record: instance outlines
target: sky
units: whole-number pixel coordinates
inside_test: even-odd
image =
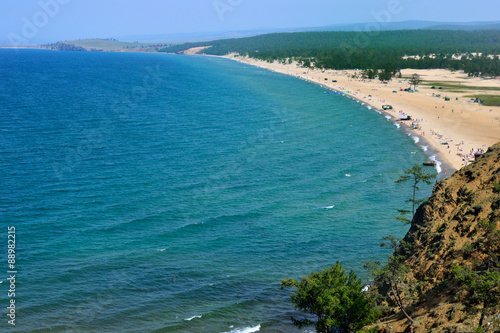
[[[376,21],[391,22],[418,20],[449,22],[500,21],[500,0],[342,0],[178,0],[37,0],[0,0],[0,42],[10,41],[18,44],[68,40],[86,38],[118,38],[122,36],[172,34],[292,28],[316,27],[339,24],[372,22]]]

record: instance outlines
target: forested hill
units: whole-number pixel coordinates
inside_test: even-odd
[[[193,47],[212,46],[203,53],[214,55],[223,55],[233,52],[268,61],[283,60],[293,58],[306,66],[311,65],[322,68],[335,68],[339,69],[360,68],[376,68],[381,69],[390,66],[400,68],[442,68],[463,69],[467,61],[473,61],[473,53],[481,53],[485,55],[500,55],[500,30],[474,31],[432,30],[400,30],[398,31],[349,32],[315,32],[277,33],[245,38],[220,40],[198,43],[189,43],[177,45],[162,49],[163,52],[177,53]],[[480,72],[486,72],[490,75],[500,75],[500,60],[496,59],[483,59]],[[468,54],[459,61],[451,56]],[[403,59],[407,55],[414,56],[422,56],[418,59],[413,58]]]
[[[237,52],[243,54],[256,52],[265,53],[275,57],[301,56],[306,51],[325,51],[344,48],[384,48],[397,49],[407,54],[416,54],[438,52],[444,53],[455,52],[476,52],[480,50],[497,54],[500,50],[500,31],[496,30],[486,31],[474,31],[468,32],[458,31],[400,30],[398,31],[364,32],[314,32],[276,33],[244,38],[218,40],[209,42],[189,43],[173,46],[163,50],[167,52],[176,52],[195,47],[209,45],[213,46],[205,53],[215,55],[222,55],[232,52]]]

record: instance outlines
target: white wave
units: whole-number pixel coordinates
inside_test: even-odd
[[[167,249],[165,248],[160,248],[162,249],[157,249],[158,251],[163,252]]]
[[[378,110],[376,110],[377,113],[382,114],[382,112]]]
[[[368,105],[368,106],[365,107],[370,110],[372,109],[372,107]]]
[[[442,163],[441,162],[437,160],[435,155],[432,155],[430,158],[431,160],[436,162],[436,163],[435,167],[437,172],[440,173],[442,172],[442,168],[441,167]]]
[[[415,143],[418,143],[420,140],[421,139],[415,136],[412,137]]]
[[[260,331],[261,325],[258,325],[254,327],[250,327],[233,330],[229,332],[225,332],[228,333],[251,333]]]
[[[385,115],[385,118],[388,120],[390,120],[392,117],[388,115]]]
[[[363,106],[367,103],[362,102],[364,103],[361,103],[362,107]]]
[[[423,151],[427,151],[428,150],[428,146],[421,146],[421,147]]]
[[[335,206],[336,205],[333,205],[324,207],[323,208],[328,210],[330,209],[333,209]]]
[[[183,320],[187,321],[190,321],[196,318],[202,318],[202,315],[198,315],[200,316],[194,316]]]
[[[400,128],[400,124],[396,122],[393,124],[399,129]]]

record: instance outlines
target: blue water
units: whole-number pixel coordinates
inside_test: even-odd
[[[410,184],[394,184],[403,170],[426,159],[421,148],[383,116],[343,96],[323,94],[323,88],[303,81],[219,58],[157,54],[80,53],[33,50],[0,50],[0,203],[2,248],[6,251],[8,225],[16,227],[16,325],[12,332],[256,332],[294,332],[289,319],[294,313],[287,291],[280,291],[279,279],[297,277],[339,261],[365,278],[361,265],[365,260],[383,260],[388,253],[377,245],[385,234],[404,235],[406,228],[392,218],[410,194]],[[1,269],[0,302],[4,310],[0,327],[7,328],[7,260]],[[421,195],[428,195],[431,188],[424,188]]]

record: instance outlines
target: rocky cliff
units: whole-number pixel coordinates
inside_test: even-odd
[[[488,152],[471,165],[461,169],[450,177],[437,183],[430,198],[420,206],[416,213],[409,231],[403,240],[409,244],[406,250],[399,250],[405,256],[404,265],[409,269],[402,282],[405,292],[402,299],[415,323],[410,323],[392,303],[388,303],[390,307],[378,324],[380,332],[471,332],[478,326],[481,316],[479,312],[484,305],[479,302],[473,306],[471,301],[474,295],[456,277],[452,270],[456,267],[468,268],[474,272],[483,272],[491,270],[499,270],[500,246],[500,157],[500,143],[489,148]],[[495,316],[490,314],[484,318],[483,326],[492,321]],[[500,332],[491,324],[488,332]],[[491,291],[498,292],[498,287],[493,286]]]

